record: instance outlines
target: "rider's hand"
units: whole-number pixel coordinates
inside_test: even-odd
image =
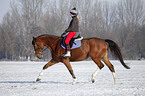
[[[64,38],[67,34],[65,31],[63,34],[62,32],[61,38]]]

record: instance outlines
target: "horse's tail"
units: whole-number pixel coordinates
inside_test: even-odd
[[[129,69],[131,68],[124,63],[121,51],[119,47],[114,41],[107,39],[105,41],[110,49],[112,54],[117,58],[119,59],[121,63],[125,68]]]

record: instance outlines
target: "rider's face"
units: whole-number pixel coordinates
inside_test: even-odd
[[[71,17],[76,16],[71,14],[70,14]]]

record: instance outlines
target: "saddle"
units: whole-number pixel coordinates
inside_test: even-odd
[[[76,38],[72,38],[70,41],[69,46],[70,44],[70,49],[73,49],[81,47],[81,39],[82,41],[83,37],[78,37]],[[66,37],[64,37],[61,43],[61,47],[65,49],[66,47],[65,41]]]

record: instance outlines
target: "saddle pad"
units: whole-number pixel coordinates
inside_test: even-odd
[[[79,41],[74,41],[74,42],[71,48],[69,49],[74,49],[80,47],[81,47],[81,40],[77,40]],[[65,48],[65,46],[61,43],[62,48],[66,49]]]

